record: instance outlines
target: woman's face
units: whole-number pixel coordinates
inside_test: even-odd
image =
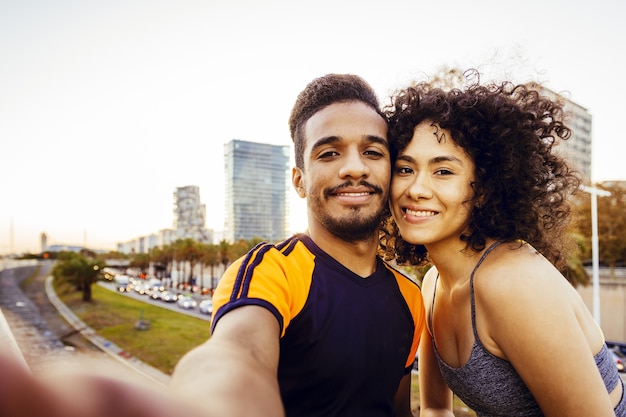
[[[400,152],[394,164],[390,197],[390,207],[403,239],[412,244],[424,244],[431,251],[435,245],[448,244],[458,244],[462,233],[466,230],[472,207],[470,206],[473,195],[471,184],[474,178],[475,167],[473,162],[463,149],[454,143],[449,132],[428,121],[424,121],[415,127],[412,139],[405,149]]]

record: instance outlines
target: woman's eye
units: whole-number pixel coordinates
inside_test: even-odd
[[[438,169],[440,170],[435,171],[435,175],[450,175],[454,174],[449,170],[445,169]]]
[[[410,174],[414,171],[411,168],[407,167],[399,167],[397,168],[396,169],[396,173],[401,175],[405,175]]]

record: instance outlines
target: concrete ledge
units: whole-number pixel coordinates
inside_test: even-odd
[[[17,358],[18,362],[22,364],[24,368],[29,369],[28,365],[16,340],[1,309],[0,310],[0,346],[7,349],[10,352]]]

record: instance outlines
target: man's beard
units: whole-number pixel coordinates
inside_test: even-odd
[[[382,204],[376,212],[368,215],[363,213],[363,208],[356,206],[351,208],[351,213],[344,215],[334,215],[328,208],[327,204],[318,197],[311,197],[319,194],[311,193],[308,200],[309,209],[315,216],[323,227],[335,236],[347,242],[357,242],[369,240],[374,236],[378,236],[376,233],[385,214],[385,208]],[[388,194],[384,193],[379,187],[374,187],[383,197],[382,201],[388,201]],[[324,194],[328,196],[330,192]]]
[[[324,211],[318,218],[323,227],[335,236],[347,242],[357,242],[369,240],[375,236],[383,217],[383,210],[368,216],[361,214],[359,208],[354,208],[354,214],[341,217],[335,217]]]

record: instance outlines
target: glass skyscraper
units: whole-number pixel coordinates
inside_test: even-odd
[[[225,187],[225,210],[224,239],[230,242],[235,242],[241,239],[259,238],[272,244],[287,237],[289,208],[287,195],[290,147],[238,140],[232,140],[224,145]]]

